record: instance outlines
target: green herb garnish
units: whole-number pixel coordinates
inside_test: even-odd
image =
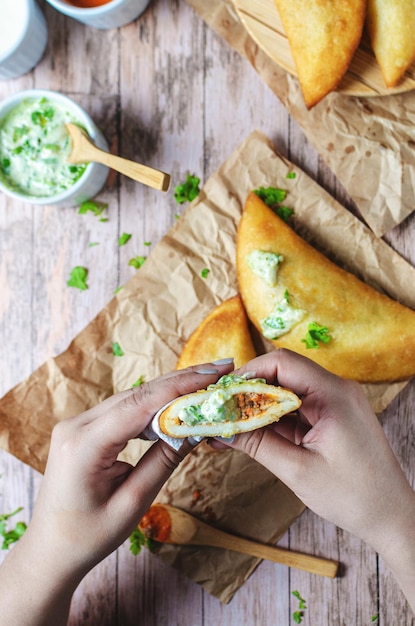
[[[185,202],[190,202],[198,196],[199,192],[199,187],[200,179],[193,175],[188,174],[185,182],[175,187],[174,198],[178,204],[182,204]]]
[[[0,515],[0,535],[3,539],[1,549],[6,550],[10,547],[10,545],[18,541],[27,529],[27,525],[23,522],[17,522],[15,528],[11,530],[7,530],[7,520],[22,510],[22,506],[13,511],[12,513]]]
[[[144,378],[142,374],[132,385],[131,387],[134,388],[142,385],[143,383],[144,385]]]
[[[293,612],[293,616],[294,622],[299,625],[302,621],[303,616],[304,618],[304,610],[307,608],[305,599],[301,597],[300,593],[297,591],[292,591],[292,595],[298,599],[299,603],[298,610],[297,610]]]
[[[69,280],[67,281],[67,285],[71,287],[77,288],[81,290],[85,290],[88,289],[87,280],[88,275],[88,271],[85,267],[79,266],[75,266],[71,271]]]
[[[208,268],[203,268],[200,274],[202,278],[207,278],[210,272],[210,269]]]
[[[141,530],[137,527],[129,537],[130,543],[130,551],[136,556],[141,552],[142,547],[146,547],[150,549],[151,544],[151,540],[146,537]]]
[[[300,341],[305,343],[307,349],[311,349],[320,348],[319,343],[328,344],[332,338],[327,327],[319,325],[316,321],[309,323],[307,332],[305,338]]]
[[[82,203],[79,208],[78,213],[81,214],[86,214],[91,211],[95,216],[100,217],[103,213],[108,207],[108,204],[106,203],[90,200],[89,200]],[[71,166],[76,168],[78,166]],[[107,220],[109,218],[102,218]]]
[[[3,158],[1,162],[1,168],[5,174],[9,174],[10,172],[10,170],[11,162],[9,158]]]
[[[118,342],[113,342],[112,345],[112,351],[113,355],[119,357],[124,356],[124,354],[125,354],[120,345]]]
[[[144,246],[148,247],[152,245],[152,242],[148,241],[145,241],[144,244]]]
[[[127,233],[123,233],[119,238],[118,240],[118,244],[120,247],[123,246],[129,241],[132,236],[132,235]]]
[[[296,177],[296,173],[292,171],[290,172],[288,172],[286,176],[287,179],[295,179]]]
[[[268,206],[285,222],[289,219],[294,212],[294,210],[281,204],[286,198],[288,192],[285,190],[273,187],[261,188],[254,190],[254,193]]]
[[[147,257],[139,255],[129,260],[128,265],[134,267],[135,269],[139,269],[144,263]]]

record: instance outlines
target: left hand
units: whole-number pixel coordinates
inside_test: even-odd
[[[76,584],[87,571],[115,549],[130,535],[164,483],[191,447],[185,443],[178,453],[162,441],[155,442],[134,467],[116,459],[130,439],[138,437],[160,407],[179,396],[207,386],[232,369],[232,364],[203,364],[175,372],[109,398],[101,404],[76,417],[62,421],[54,428],[47,465],[33,517],[22,543],[35,542],[42,546],[42,557],[45,567],[51,554],[54,571],[64,568],[66,576],[74,576]]]

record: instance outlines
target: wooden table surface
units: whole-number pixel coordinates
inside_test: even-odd
[[[100,222],[92,216],[78,216],[76,209],[42,208],[0,196],[0,396],[49,358],[59,354],[113,296],[114,289],[128,280],[135,270],[127,264],[131,256],[150,252],[143,242],[158,243],[182,209],[174,202],[173,189],[190,172],[206,180],[252,130],[259,129],[271,138],[279,149],[353,211],[352,203],[283,106],[250,66],[213,33],[183,0],[154,0],[140,20],[123,28],[109,31],[94,30],[63,16],[41,1],[49,29],[49,43],[44,57],[34,71],[19,79],[0,83],[0,99],[26,88],[49,88],[67,94],[85,107],[103,130],[114,151],[173,173],[173,187],[166,195],[112,174],[99,199],[108,203],[109,222]],[[287,626],[294,623],[292,615],[299,605],[291,592],[297,589],[307,602],[302,623],[306,626],[415,625],[415,621],[398,587],[378,556],[357,539],[306,511],[281,541],[280,545],[337,559],[343,562],[341,576],[332,581],[264,561],[227,606],[146,551],[134,558],[126,543],[88,575],[75,594],[70,619],[70,625],[118,626],[203,626]],[[29,522],[42,476],[7,453],[0,450],[0,514],[23,506],[18,518]],[[413,379],[380,417],[390,442],[411,481],[415,482],[413,457],[415,384]],[[411,217],[385,237],[393,247],[415,265],[415,219]],[[70,269],[77,264],[89,267],[89,291],[83,292],[66,287]],[[119,248],[117,241],[122,232],[134,233],[129,246]],[[92,240],[100,245],[87,247]]]

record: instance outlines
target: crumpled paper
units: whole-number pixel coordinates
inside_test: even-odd
[[[415,308],[415,293],[406,287],[415,283],[415,269],[411,266],[303,172],[276,152],[268,139],[258,132],[253,132],[208,180],[199,195],[151,253],[145,263],[128,283],[72,342],[66,351],[45,363],[28,378],[8,392],[0,401],[0,446],[41,472],[45,467],[51,431],[56,422],[90,408],[114,392],[128,388],[141,376],[146,381],[173,369],[184,344],[192,332],[214,307],[236,293],[235,248],[237,224],[248,192],[260,186],[284,187],[288,192],[285,204],[295,210],[294,226],[305,238],[339,264],[406,305]],[[183,508],[222,528],[266,542],[276,542],[305,507],[285,486],[261,466],[237,451],[213,452],[203,442],[186,458],[161,491],[158,499]],[[215,549],[162,546],[159,555],[226,603],[256,566],[258,559]],[[375,411],[383,410],[405,384],[366,385],[365,390]],[[139,440],[131,441],[121,455],[124,460],[135,463],[150,444]],[[113,357],[112,342],[118,342],[125,353],[123,357]],[[200,276],[203,268],[211,270],[206,278]],[[295,178],[286,179],[287,171],[295,172]],[[264,351],[272,348],[264,344]]]
[[[297,79],[286,72],[262,51],[250,36],[240,20],[231,0],[187,0],[208,25],[227,41],[230,45],[248,60],[301,126],[310,141],[339,180],[356,204],[365,220],[376,235],[381,236],[403,221],[415,208],[415,91],[396,95],[366,98],[353,97],[338,93],[332,93],[310,111],[306,109]]]

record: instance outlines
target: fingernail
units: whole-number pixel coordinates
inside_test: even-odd
[[[246,372],[244,373],[244,377],[248,380],[256,377],[256,372],[254,371],[249,371],[251,372]]]
[[[233,357],[229,358],[225,358],[213,361],[212,362],[213,364],[218,365],[225,365],[233,363],[234,359]]]
[[[230,437],[215,437],[216,440],[219,441],[226,443],[233,443],[235,439],[235,435],[234,435]]]
[[[200,368],[195,370],[195,373],[206,375],[209,375],[218,374],[218,370],[213,368]]]

